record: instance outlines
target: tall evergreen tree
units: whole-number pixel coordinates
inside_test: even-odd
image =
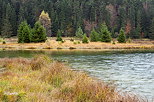
[[[3,24],[1,32],[1,36],[6,37],[11,37],[12,33],[12,27],[10,23],[8,15],[7,14],[3,21]]]
[[[126,38],[124,30],[121,28],[120,33],[117,40],[118,40],[119,43],[126,43]]]
[[[99,41],[99,35],[95,30],[94,28],[91,32],[90,37],[91,42],[95,42]]]
[[[34,42],[45,42],[47,38],[46,30],[45,29],[41,24],[39,21],[37,22],[36,22],[32,31],[32,36],[31,41]]]
[[[100,33],[100,37],[102,42],[111,42],[111,34],[108,29],[105,23],[103,23],[100,28],[100,32],[98,33]]]
[[[18,43],[30,43],[31,41],[32,34],[30,26],[28,25],[26,21],[22,22],[19,26],[18,31]]]

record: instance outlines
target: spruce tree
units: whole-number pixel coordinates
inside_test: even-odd
[[[35,24],[33,29],[32,30],[32,36],[31,41],[34,42],[45,42],[47,38],[46,31],[44,27],[43,27],[39,21],[38,20]]]
[[[154,39],[154,19],[153,17],[151,26],[150,31],[150,39]]]
[[[82,43],[89,43],[88,38],[85,33],[83,36]]]
[[[22,32],[23,38],[23,42],[26,43],[30,43],[31,41],[31,34],[32,34],[30,26],[27,24],[26,24],[23,29]]]
[[[57,33],[57,37],[56,41],[62,41],[61,32],[59,29]]]
[[[25,21],[21,22],[21,24],[19,25],[18,32],[18,43],[30,43],[31,41],[31,34],[32,34],[30,26],[28,25],[26,21]]]
[[[90,37],[91,42],[97,42],[99,39],[99,35],[95,30],[94,28],[91,32]]]
[[[119,43],[126,43],[126,38],[124,30],[121,28],[120,33],[117,40],[118,40]]]
[[[3,25],[1,31],[1,35],[4,37],[11,37],[12,33],[12,27],[9,20],[8,16],[7,14],[3,21]]]
[[[18,32],[17,30],[18,34],[17,33],[18,36],[18,43],[24,43],[23,38],[23,31],[25,24],[26,26],[26,21],[23,22],[22,21],[18,28]]]
[[[104,42],[111,42],[111,34],[108,29],[105,23],[101,25],[100,31],[99,34],[100,32],[101,41]]]
[[[83,36],[83,31],[81,27],[79,27],[76,32],[76,34],[75,34],[77,38],[82,38]]]

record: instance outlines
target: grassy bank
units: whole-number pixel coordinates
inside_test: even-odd
[[[0,101],[9,102],[143,102],[140,98],[133,95],[127,94],[123,94],[122,92],[118,92],[114,86],[115,85],[110,85],[94,78],[88,76],[87,73],[74,71],[66,65],[60,62],[54,61],[47,57],[43,55],[39,56],[37,56],[31,59],[19,58],[7,59],[9,58],[0,59],[0,69],[1,67],[0,74]]]
[[[17,43],[17,39],[15,38],[9,38],[11,39],[6,39],[6,44],[0,43],[0,49],[5,49],[3,50],[12,49],[17,50],[34,49],[102,49],[100,50],[105,49],[135,49],[154,49],[154,41],[146,40],[132,40],[132,42],[130,43],[119,43],[115,41],[114,43],[110,42],[112,43],[95,42],[89,42],[88,44],[84,44],[80,41],[82,40],[77,39],[71,40],[73,38],[63,38],[64,40],[64,42],[58,42],[57,43],[56,38],[48,38],[48,40],[44,43],[33,43],[27,44],[29,43],[19,44]]]

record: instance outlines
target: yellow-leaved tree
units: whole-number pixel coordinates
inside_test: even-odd
[[[46,30],[47,36],[50,37],[51,37],[51,20],[48,13],[43,10],[40,15],[39,17],[39,21],[43,26]]]

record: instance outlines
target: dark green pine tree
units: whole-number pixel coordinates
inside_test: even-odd
[[[85,33],[83,36],[82,43],[89,43],[88,38]]]
[[[22,22],[21,22],[20,26],[19,24],[18,33],[18,43],[30,43],[31,41],[31,34],[32,34],[30,26],[28,25],[26,21]]]
[[[137,11],[136,18],[136,26],[135,31],[133,35],[134,36],[132,37],[137,39],[141,37],[141,15],[140,11]]]
[[[103,42],[111,42],[111,38],[112,40],[111,35],[111,34],[107,27],[105,23],[104,22],[101,26],[100,30],[99,34],[100,33],[102,43]]]
[[[18,34],[17,33],[18,36],[18,43],[24,43],[23,38],[23,33],[22,33],[24,28],[26,24],[26,21],[23,22],[22,21],[18,28],[18,32],[17,30]]]
[[[57,33],[57,37],[56,41],[62,41],[62,36],[61,38],[62,33],[59,29]]]
[[[150,31],[150,38],[153,39],[154,39],[154,19],[153,17],[151,26]]]
[[[117,40],[118,40],[119,43],[126,43],[126,38],[124,30],[121,28],[120,33]]]
[[[12,33],[12,27],[9,21],[9,18],[7,14],[6,16],[3,20],[3,25],[1,31],[1,36],[4,37],[11,37]]]
[[[23,38],[23,42],[26,43],[30,43],[31,41],[31,36],[32,34],[30,26],[27,24],[26,24],[23,29],[22,32]]]
[[[22,24],[20,23],[23,22],[25,20],[25,16],[23,7],[20,7],[18,17],[18,24]]]
[[[32,31],[32,35],[31,40],[33,42],[45,42],[47,38],[46,30],[45,29],[41,24],[40,22],[36,22]]]
[[[13,34],[11,35],[15,35],[17,32],[17,27],[16,18],[17,20],[16,15],[15,9],[9,2],[6,7],[6,12],[8,16],[9,21],[12,27],[12,32]]]
[[[95,42],[99,41],[99,35],[95,30],[94,28],[91,32],[90,37],[91,42]]]

